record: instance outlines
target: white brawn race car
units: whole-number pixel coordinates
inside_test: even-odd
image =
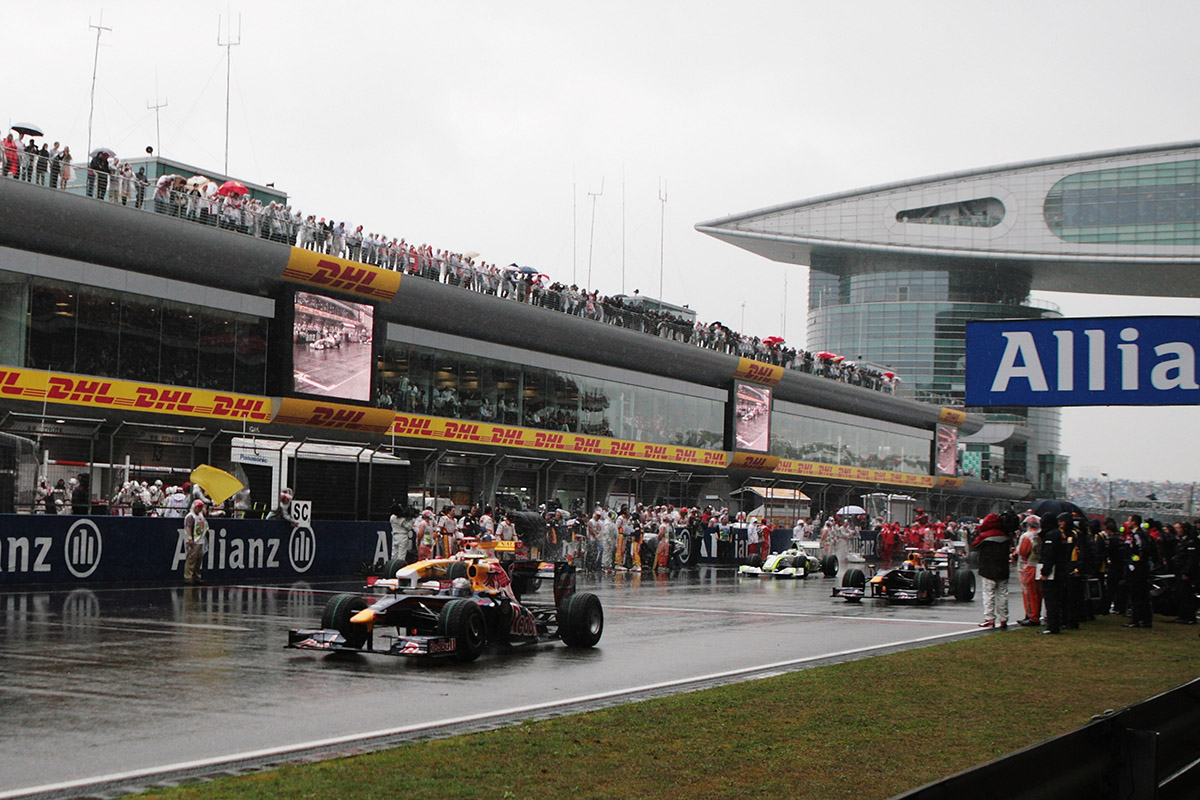
[[[752,557],[751,563],[740,567],[738,571],[739,576],[761,576],[785,578],[803,578],[813,575],[821,574],[827,577],[833,577],[838,573],[839,565],[837,555],[823,555],[819,542],[794,540],[792,547],[780,553],[770,554],[765,560],[758,556]]]

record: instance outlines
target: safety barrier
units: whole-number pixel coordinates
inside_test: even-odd
[[[951,798],[1031,800],[1043,798],[1091,800],[1173,800],[1200,796],[1200,678],[1140,703],[1098,718],[1083,727],[893,798],[893,800],[941,800]]]
[[[82,584],[96,582],[176,582],[182,580],[186,551],[182,518],[0,514],[0,587],[36,584]],[[315,521],[309,526],[294,526],[285,520],[211,519],[208,546],[202,565],[204,579],[215,582],[239,580],[294,580],[302,578],[349,575],[359,572],[364,564],[391,557],[391,530],[388,522]]]

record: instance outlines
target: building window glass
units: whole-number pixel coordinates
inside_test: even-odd
[[[1060,238],[1070,242],[1093,243],[1192,245],[1200,243],[1200,159],[1166,164],[1139,165],[1078,173],[1065,177],[1052,187],[1044,203],[1044,218],[1051,231]]]
[[[996,197],[986,197],[957,202],[904,210],[896,213],[897,222],[908,223],[957,226],[984,227],[994,227],[1003,220],[1005,211],[1003,203]]]

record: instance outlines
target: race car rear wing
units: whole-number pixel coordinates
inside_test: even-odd
[[[553,570],[554,601],[557,606],[576,591],[576,566],[566,561],[549,562],[543,561],[523,560],[513,562],[510,571],[510,575],[514,584],[526,583],[534,579],[550,577],[550,571]]]

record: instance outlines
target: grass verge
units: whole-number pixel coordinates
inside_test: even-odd
[[[391,750],[139,794],[138,798],[177,800],[271,798],[348,800],[392,795],[446,798],[714,798],[885,798],[1083,725],[1094,714],[1132,704],[1197,677],[1197,627],[1162,624],[1150,630],[1122,629],[1123,617],[1106,617],[1060,636],[1041,636],[1033,629],[1014,630],[601,711],[406,746]]]

